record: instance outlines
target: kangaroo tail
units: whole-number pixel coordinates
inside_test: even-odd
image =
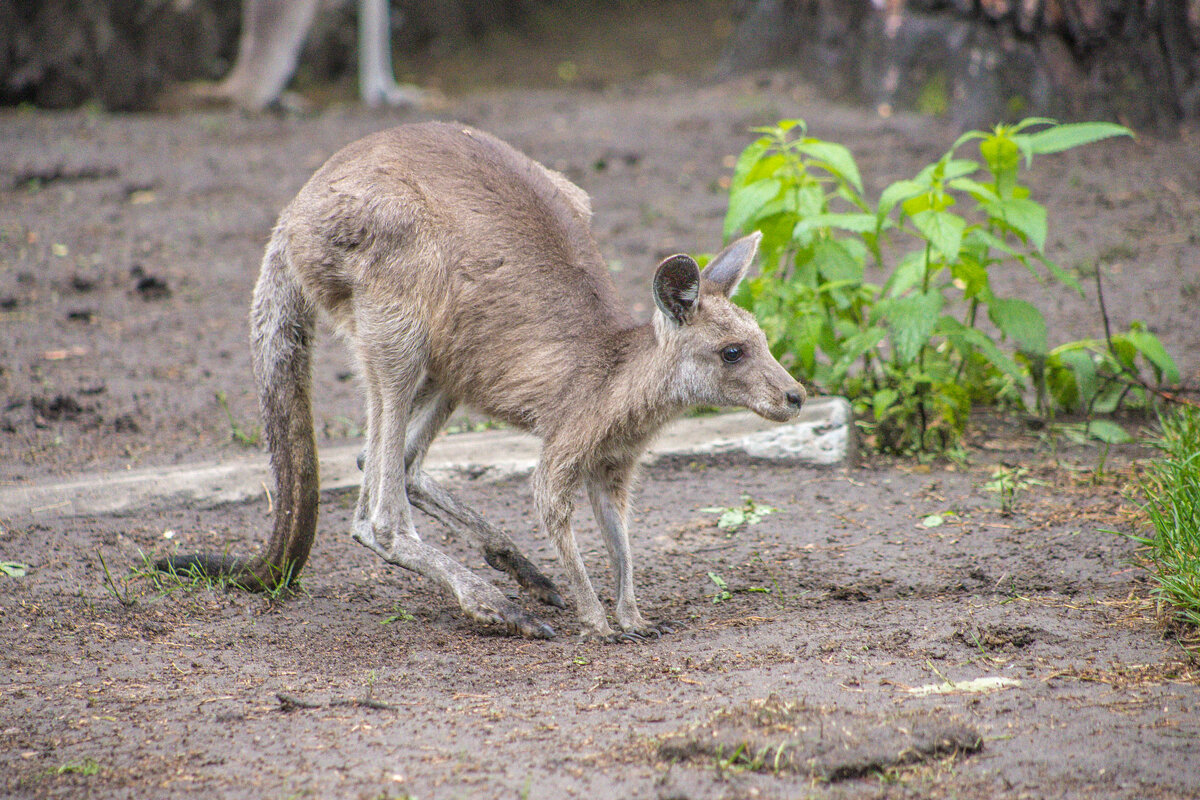
[[[269,590],[286,586],[296,578],[306,562],[315,535],[318,511],[319,477],[310,399],[312,337],[315,323],[315,310],[287,264],[280,225],[267,248],[253,298],[251,313],[251,344],[254,372],[276,486],[276,512],[270,537],[262,554],[250,559],[204,554],[166,558],[156,564],[157,569],[181,571],[196,569],[207,574],[228,576],[243,587],[254,590]]]

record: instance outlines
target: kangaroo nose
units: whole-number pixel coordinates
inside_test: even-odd
[[[785,396],[788,403],[795,408],[800,409],[805,399],[806,393],[801,385],[797,390],[787,392]]]

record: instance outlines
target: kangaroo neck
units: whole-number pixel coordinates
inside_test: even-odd
[[[612,360],[595,395],[596,418],[609,435],[632,443],[653,437],[660,427],[680,414],[686,407],[680,403],[674,387],[679,355],[676,343],[670,340],[660,341],[651,322],[619,331],[617,344],[612,350]]]

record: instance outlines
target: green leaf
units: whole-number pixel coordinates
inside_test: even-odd
[[[1037,154],[1051,154],[1116,136],[1133,136],[1133,132],[1124,126],[1107,122],[1084,122],[1058,125],[1028,135],[1032,151]]]
[[[823,280],[830,282],[847,282],[847,285],[857,284],[862,280],[864,268],[862,258],[856,258],[849,248],[845,247],[841,241],[829,239],[821,239],[814,244],[811,259]]]
[[[878,206],[878,217],[882,219],[888,215],[899,203],[926,191],[930,187],[911,180],[900,180],[888,186],[881,194]]]
[[[1089,404],[1096,393],[1098,387],[1097,372],[1095,362],[1091,352],[1084,345],[1077,348],[1068,349],[1056,348],[1048,362],[1048,366],[1053,366],[1053,362],[1057,361],[1070,371],[1074,379],[1076,395],[1075,402],[1080,406],[1085,406]],[[1064,398],[1057,398],[1066,407],[1070,408],[1071,404]]]
[[[963,283],[963,296],[968,299],[978,297],[989,288],[989,283],[987,270],[973,258],[963,258],[950,264],[951,275],[954,279]]]
[[[1032,200],[1008,197],[998,202],[985,202],[981,204],[990,216],[1001,220],[1024,236],[1038,251],[1043,250],[1047,233],[1047,213],[1043,206]]]
[[[1179,370],[1173,359],[1157,337],[1142,328],[1131,326],[1131,330],[1123,336],[1154,366],[1160,377],[1170,384],[1178,384],[1181,378]]]
[[[731,185],[735,191],[746,183],[746,178],[749,172],[764,154],[771,148],[772,140],[768,137],[761,137],[744,149],[736,162],[732,179]]]
[[[927,210],[918,212],[912,216],[913,223],[948,262],[957,258],[961,244],[966,222],[956,214],[944,211]]]
[[[1017,386],[1025,386],[1025,374],[1013,359],[1001,350],[991,338],[981,330],[967,326],[957,320],[947,316],[940,319],[936,332],[945,336],[959,353],[978,352],[991,364],[1013,380]]]
[[[1055,262],[1047,258],[1041,253],[1035,253],[1034,257],[1043,264],[1052,275],[1060,282],[1076,291],[1082,299],[1084,295],[1083,290],[1075,276],[1064,270]]]
[[[845,339],[842,343],[836,359],[831,369],[831,383],[835,385],[839,384],[855,361],[883,341],[886,336],[886,331],[882,328],[875,325],[861,332]]]
[[[966,192],[979,201],[998,201],[999,197],[991,187],[966,177],[960,177],[948,182],[948,187],[957,190]]]
[[[874,214],[860,213],[823,213],[801,219],[795,226],[794,235],[798,237],[802,234],[820,228],[836,228],[856,233],[874,233],[877,228],[877,219]]]
[[[941,175],[941,179],[945,182],[949,183],[966,179],[966,176],[973,174],[979,170],[980,166],[978,162],[970,159],[949,159],[943,162],[938,163],[942,164]]]
[[[899,392],[895,389],[890,387],[881,389],[875,392],[872,398],[872,408],[875,420],[878,421],[882,419],[887,409],[897,402],[899,398]]]
[[[1044,318],[1040,311],[1028,301],[1013,298],[1005,299],[994,298],[990,302],[988,308],[989,317],[996,326],[1023,351],[1033,355],[1044,355],[1047,351],[1047,330]]]
[[[764,179],[749,184],[731,193],[730,202],[724,225],[724,237],[728,239],[741,230],[757,216],[761,209],[777,197],[782,185],[777,179]]]
[[[1107,444],[1119,444],[1132,442],[1133,438],[1122,426],[1109,420],[1096,419],[1088,421],[1086,429],[1089,436]]]
[[[885,285],[885,291],[889,297],[899,297],[922,282],[925,268],[924,248],[905,254],[899,261]]]
[[[6,561],[0,562],[0,572],[8,576],[17,578],[26,576],[29,565],[18,562]]]
[[[940,292],[931,291],[926,293],[914,293],[903,297],[887,300],[880,303],[891,333],[891,343],[896,360],[902,364],[912,363],[921,349],[928,341],[938,321],[941,310],[944,304],[944,299]]]
[[[863,189],[860,174],[852,155],[848,148],[840,144],[812,139],[808,139],[799,144],[797,149],[815,160],[824,163],[818,164],[848,183],[861,193]]]
[[[1010,196],[1015,185],[1020,159],[1018,145],[1005,133],[997,132],[984,139],[980,144],[980,151],[995,179],[998,194],[1003,197]]]

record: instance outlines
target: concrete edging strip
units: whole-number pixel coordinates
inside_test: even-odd
[[[0,517],[8,521],[39,516],[66,516],[134,511],[172,501],[186,501],[209,507],[264,494],[270,478],[266,457],[261,455],[206,463],[82,476],[58,483],[0,488]],[[665,458],[740,453],[754,458],[816,466],[834,465],[853,459],[855,444],[854,427],[849,404],[843,397],[810,399],[796,420],[781,424],[766,421],[747,411],[681,419],[668,426],[647,450],[643,463]],[[527,473],[535,467],[540,443],[528,434],[507,430],[445,435],[432,444],[425,463],[428,472],[442,476],[463,474],[495,480]],[[362,444],[325,447],[319,452],[323,490],[356,487],[362,478],[355,463]]]

